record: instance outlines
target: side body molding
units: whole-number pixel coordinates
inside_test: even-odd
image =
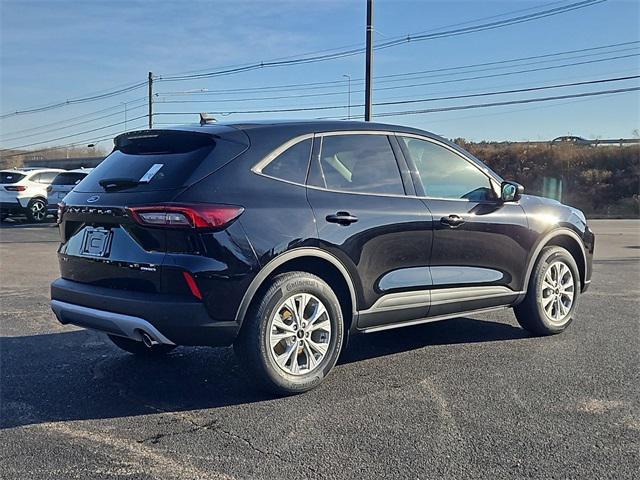
[[[293,249],[281,254],[270,261],[263,267],[250,284],[241,301],[235,320],[241,327],[248,309],[255,294],[267,277],[279,267],[287,262],[298,258],[307,257],[313,257],[325,260],[332,264],[342,275],[349,289],[354,317],[354,319],[357,311],[357,307],[355,289],[350,274],[339,259],[327,252],[318,248],[304,247]]]
[[[543,236],[538,242],[530,257],[524,279],[523,292],[518,299],[517,303],[524,299],[532,272],[541,251],[554,238],[565,235],[574,239],[578,245],[582,254],[582,259],[576,259],[576,263],[581,264],[584,272],[586,272],[587,264],[587,256],[582,238],[574,231],[565,227],[560,227],[552,230]],[[584,287],[585,278],[581,278],[581,283]]]

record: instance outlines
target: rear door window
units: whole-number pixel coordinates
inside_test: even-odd
[[[315,181],[319,182],[319,186],[332,190],[363,193],[380,194],[394,194],[401,195],[405,193],[398,165],[387,135],[350,134],[348,135],[330,135],[322,137],[322,141],[319,162],[319,176],[314,175]]]
[[[23,179],[25,175],[20,173],[14,172],[10,172],[2,171],[4,172],[0,172],[0,184],[13,184],[18,182]]]

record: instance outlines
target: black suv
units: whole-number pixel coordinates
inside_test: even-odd
[[[521,326],[538,335],[561,333],[571,321],[580,295],[590,285],[594,237],[580,211],[551,200],[525,195],[521,186],[504,180],[464,150],[438,136],[412,128],[361,122],[294,121],[215,124],[130,132],[116,137],[114,151],[67,196],[59,211],[61,242],[58,254],[62,276],[51,285],[52,308],[60,321],[106,332],[118,347],[138,355],[161,355],[180,345],[233,345],[239,357],[263,386],[280,393],[302,392],[318,385],[334,366],[349,334],[373,332],[513,306]]]

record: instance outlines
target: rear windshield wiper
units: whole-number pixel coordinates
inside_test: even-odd
[[[112,190],[130,188],[138,185],[141,183],[139,180],[132,178],[109,178],[105,179],[101,179],[98,183],[106,190]]]

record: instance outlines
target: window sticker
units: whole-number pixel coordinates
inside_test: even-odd
[[[151,180],[156,174],[164,165],[165,164],[153,164],[145,174],[140,178],[139,182],[142,183],[149,183]]]

